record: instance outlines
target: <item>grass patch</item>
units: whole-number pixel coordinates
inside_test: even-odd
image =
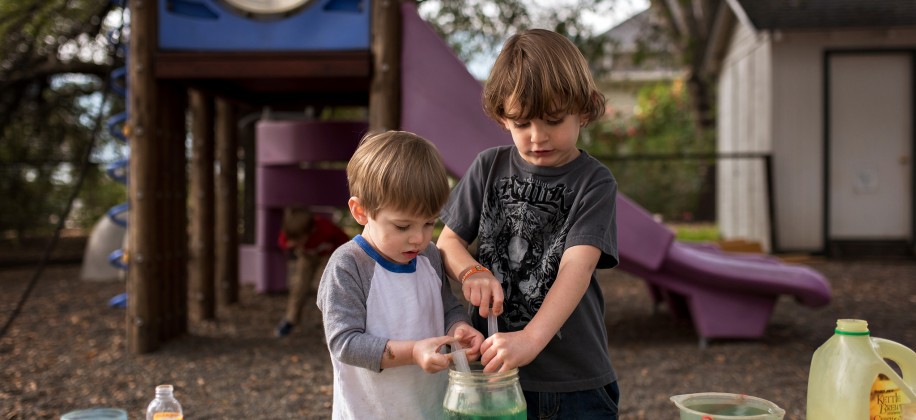
[[[679,223],[677,224],[669,224],[667,225],[675,231],[677,240],[687,242],[714,242],[721,239],[719,230],[716,224],[712,223]]]

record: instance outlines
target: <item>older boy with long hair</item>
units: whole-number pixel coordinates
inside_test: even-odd
[[[484,318],[491,312],[497,314],[501,333],[488,337],[481,346],[481,360],[487,372],[517,368],[527,403],[529,418],[617,419],[619,393],[616,374],[609,359],[603,296],[595,276],[595,268],[613,268],[618,262],[615,215],[616,182],[608,168],[576,146],[580,129],[605,114],[605,98],[597,89],[585,58],[572,42],[555,32],[535,29],[509,37],[498,56],[484,90],[483,100],[485,112],[512,134],[513,144],[481,151],[456,188],[441,216],[446,226],[438,241],[449,275],[461,281],[463,294]],[[467,245],[478,240],[478,255],[471,255]]]

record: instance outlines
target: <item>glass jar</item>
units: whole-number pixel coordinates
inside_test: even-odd
[[[449,382],[443,405],[446,419],[455,420],[485,420],[489,419],[498,420],[523,420],[527,418],[527,405],[518,378],[518,368],[502,373],[484,373],[479,362],[470,363],[471,372],[463,372],[453,369],[449,370]]]

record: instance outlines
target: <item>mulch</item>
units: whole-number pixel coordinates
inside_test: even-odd
[[[258,294],[250,287],[242,287],[239,304],[218,309],[217,321],[189,323],[189,334],[168,342],[152,354],[134,355],[126,351],[125,310],[107,307],[108,299],[125,291],[123,282],[92,282],[79,280],[79,264],[59,263],[47,267],[6,335],[0,338],[0,419],[55,419],[67,411],[92,407],[117,407],[127,410],[131,419],[142,419],[157,384],[171,383],[188,419],[250,418],[254,419],[329,418],[332,398],[331,367],[318,312],[313,303],[307,304],[306,322],[283,339],[273,338],[273,328],[284,312],[285,294]],[[916,263],[909,260],[830,261],[813,259],[808,264],[828,277],[835,294],[831,305],[818,309],[803,307],[787,296],[779,300],[764,338],[757,340],[718,340],[702,350],[690,323],[673,319],[665,310],[652,307],[643,281],[617,270],[602,271],[600,279],[607,301],[606,319],[611,357],[620,377],[622,419],[677,419],[678,411],[668,398],[673,395],[712,391],[747,394],[767,399],[786,409],[786,419],[804,419],[808,370],[813,351],[831,336],[837,318],[867,319],[873,336],[890,339],[916,349]],[[4,325],[36,269],[31,265],[0,266],[0,325]]]

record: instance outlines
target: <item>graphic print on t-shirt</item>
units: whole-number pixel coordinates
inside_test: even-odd
[[[513,176],[500,179],[488,192],[482,207],[478,249],[480,262],[488,266],[502,285],[505,296],[506,309],[502,317],[510,331],[521,330],[530,321],[541,305],[555,279],[569,229],[568,219],[570,209],[566,199],[573,194],[564,184],[552,185],[540,180],[529,178],[523,179]]]

